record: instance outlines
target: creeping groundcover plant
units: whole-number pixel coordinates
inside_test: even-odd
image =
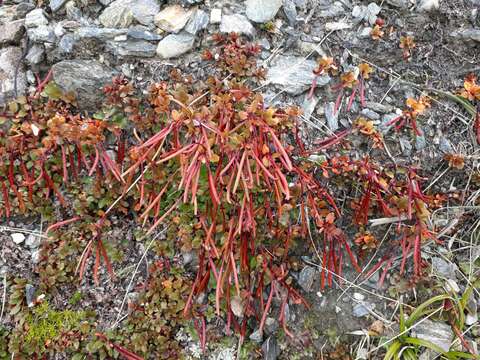
[[[216,46],[204,54],[204,60],[214,62],[217,74],[204,81],[194,81],[173,70],[168,81],[152,84],[146,96],[125,79],[116,77],[105,89],[105,101],[95,114],[89,116],[79,111],[72,96],[60,92],[54,83],[43,82],[36,93],[13,101],[0,116],[0,193],[2,217],[7,218],[15,214],[40,214],[50,221],[49,235],[80,224],[87,230],[77,268],[80,279],[90,270],[97,283],[102,263],[112,275],[116,268],[108,256],[101,230],[110,225],[109,217],[114,213],[133,218],[145,227],[147,237],[166,228],[165,247],[173,251],[195,251],[198,256],[198,268],[183,302],[183,315],[194,319],[202,344],[206,342],[206,314],[209,308],[226,319],[226,326],[245,337],[248,319],[255,317],[261,334],[274,297],[280,300],[280,321],[287,335],[291,335],[285,322],[285,308],[288,301],[308,306],[289,277],[289,249],[302,238],[318,250],[322,288],[333,283],[335,274],[341,274],[345,263],[359,271],[365,249],[375,247],[375,237],[365,229],[370,215],[402,219],[389,246],[402,252],[401,272],[407,271],[405,265],[412,253],[414,278],[421,277],[423,265],[420,250],[423,242],[434,237],[427,221],[429,210],[439,205],[439,197],[423,193],[421,172],[413,166],[381,166],[373,157],[351,158],[337,151],[349,147],[349,135],[363,136],[381,153],[384,141],[370,120],[359,118],[351,127],[309,146],[305,144],[297,122],[301,112],[295,107],[278,108],[266,105],[263,96],[247,85],[264,75],[256,66],[257,46],[246,44],[234,34],[214,38]],[[381,282],[397,254],[391,250],[370,271],[382,270]],[[336,205],[335,194],[339,191],[350,194],[351,203]],[[208,294],[208,303],[195,301],[203,294]],[[366,92],[361,88],[362,103]]]

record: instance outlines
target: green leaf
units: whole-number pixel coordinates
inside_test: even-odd
[[[61,98],[63,94],[62,93],[61,89],[53,82],[49,82],[45,87],[42,93],[42,96],[48,97],[50,99],[57,100]]]

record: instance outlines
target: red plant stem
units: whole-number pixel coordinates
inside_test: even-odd
[[[11,217],[10,216],[10,204],[9,200],[8,191],[4,182],[5,181],[1,181],[2,192],[3,194],[4,203],[6,215],[7,218]]]
[[[62,158],[63,176],[63,180],[66,184],[68,181],[68,176],[67,165],[66,154],[64,146],[62,144],[61,148]]]
[[[286,167],[288,171],[292,171],[293,167],[290,159],[288,154],[273,130],[272,129],[268,127],[268,129],[270,133],[276,147],[279,152],[282,156],[283,160],[285,161]]]
[[[264,310],[262,316],[259,327],[259,332],[262,333],[263,333],[263,329],[265,324],[266,318],[268,314],[269,309],[270,309],[273,297],[273,294],[275,290],[275,282],[273,279],[271,282],[271,290]]]
[[[317,85],[317,79],[318,75],[316,75],[313,80],[312,83],[310,90],[308,94],[307,99],[311,100],[310,99],[312,98]]]
[[[71,223],[76,221],[80,220],[80,217],[76,216],[76,217],[66,220],[55,223],[48,227],[45,232],[47,234],[51,231],[55,230],[60,227]]]
[[[474,123],[474,128],[476,136],[477,144],[480,145],[480,104],[477,108],[476,115]]]
[[[163,215],[151,226],[146,235],[150,235],[156,227],[158,227],[163,220],[175,209],[180,201],[180,199],[177,199],[176,201]]]
[[[100,158],[99,153],[99,151],[97,147],[95,145],[95,158],[93,163],[88,174],[88,176],[92,176],[96,169]]]
[[[351,97],[350,95],[349,101],[347,107],[347,111],[350,111],[351,107],[352,107],[355,96],[357,90],[357,86],[355,86],[352,90]]]
[[[50,177],[45,169],[43,167],[43,178],[44,178],[47,185],[47,188],[51,189],[56,195],[61,205],[65,207],[66,205],[64,198],[58,190],[53,181]]]
[[[343,88],[342,88],[336,100],[334,108],[334,116],[338,111],[343,98]]]
[[[30,177],[27,169],[22,159],[21,161],[20,165],[23,176],[24,182],[25,183],[26,183],[28,187],[28,198],[31,203],[33,203],[33,186],[30,182]]]
[[[365,94],[365,81],[363,77],[361,77],[359,87],[360,85],[360,97],[361,105],[364,109],[366,107]]]

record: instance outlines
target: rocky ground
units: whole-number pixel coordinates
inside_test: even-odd
[[[476,0],[395,0],[371,1],[349,0],[216,0],[36,0],[0,0],[0,105],[35,88],[49,73],[62,90],[75,92],[80,105],[85,111],[95,110],[101,101],[102,88],[116,74],[122,74],[143,88],[165,77],[173,67],[204,79],[211,71],[202,59],[202,52],[210,46],[212,34],[236,32],[259,44],[262,50],[260,64],[267,69],[266,79],[259,87],[270,104],[296,104],[303,108],[302,123],[303,136],[312,142],[348,125],[360,114],[373,121],[382,130],[389,153],[385,161],[416,163],[429,174],[427,184],[449,192],[471,189],[472,177],[478,170],[478,146],[474,141],[471,118],[460,105],[430,89],[454,92],[461,88],[468,73],[480,74],[480,2]],[[264,337],[253,332],[249,340],[258,345],[257,354],[267,359],[319,359],[323,357],[342,360],[349,353],[357,359],[381,359],[374,331],[391,334],[398,330],[396,300],[414,304],[427,299],[431,289],[442,288],[461,293],[473,279],[465,275],[462,266],[470,266],[469,276],[479,271],[475,264],[480,254],[476,225],[478,193],[468,193],[461,207],[440,209],[431,220],[440,225],[444,243],[427,245],[424,257],[431,265],[429,276],[416,290],[396,274],[397,262],[380,287],[378,271],[367,280],[348,270],[332,289],[320,290],[318,258],[305,248],[296,250],[297,270],[293,276],[311,306],[309,310],[294,304],[287,304],[290,330],[295,336],[294,341],[279,334],[279,324],[273,312],[267,319]],[[8,220],[0,230],[2,276],[12,274],[26,278],[33,287],[39,282],[35,267],[40,255],[42,223],[37,218]],[[361,109],[356,99],[349,111],[334,112],[336,95],[329,75],[318,78],[315,95],[308,96],[318,58],[332,56],[344,71],[363,61],[375,69],[366,86],[366,107]],[[145,252],[145,244],[132,242],[117,265],[125,274],[98,287],[82,286],[84,307],[94,307],[100,316],[100,327],[111,327],[118,314],[131,271]],[[416,98],[427,92],[432,96],[432,107],[420,125],[422,135],[411,136],[394,132],[387,123],[399,114],[407,98]],[[416,335],[448,349],[454,340],[454,333],[446,322],[427,320],[416,328]],[[213,359],[234,359],[237,341],[224,340],[209,343],[207,357]],[[474,303],[468,315],[468,338],[475,350],[479,332],[477,312],[479,294],[476,290],[469,301]],[[134,226],[117,219],[120,228],[107,235],[114,243],[131,240]],[[463,171],[448,168],[444,154],[462,153],[466,161]],[[407,60],[399,46],[401,36],[413,36],[416,45]],[[78,290],[73,286],[56,295],[54,303],[59,306]],[[369,255],[373,264],[392,248],[380,247]],[[184,342],[191,357],[198,356],[198,344],[186,338]],[[384,35],[374,40],[371,32],[379,23]],[[341,343],[347,350],[337,356],[331,350]],[[435,355],[425,352],[423,359],[434,359]],[[155,261],[155,255],[148,255],[145,261]],[[190,259],[185,255],[178,260],[188,263]],[[135,281],[142,282],[142,270]]]

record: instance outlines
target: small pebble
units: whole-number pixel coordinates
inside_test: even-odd
[[[15,244],[19,244],[23,243],[25,239],[25,235],[21,233],[12,233],[11,236],[12,239]]]

